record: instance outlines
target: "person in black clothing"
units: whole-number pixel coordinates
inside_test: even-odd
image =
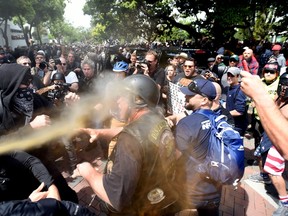
[[[5,51],[2,49],[0,49],[0,65],[1,65],[5,63],[10,63],[10,61],[5,54]]]
[[[86,93],[90,93],[94,91],[95,89],[95,82],[96,78],[95,67],[95,63],[91,60],[87,58],[88,59],[84,59],[81,64],[81,69],[82,69],[77,75],[79,82],[79,86],[78,93],[81,94]]]
[[[19,139],[27,133],[32,133],[33,129],[42,128],[51,125],[51,121],[49,116],[41,114],[36,116],[34,114],[34,99],[33,94],[30,88],[28,88],[32,80],[32,76],[29,67],[24,66],[14,63],[10,64],[5,64],[0,67],[0,108],[0,132],[1,140],[13,132],[15,132],[14,137],[18,137]],[[70,200],[74,202],[78,202],[77,194],[70,188],[56,166],[54,160],[51,156],[53,156],[50,151],[49,146],[46,145],[34,150],[29,150],[29,153],[41,159],[53,177],[58,188],[62,199]]]
[[[54,184],[54,180],[46,168],[39,159],[25,152],[21,151],[15,151],[7,153],[0,155],[0,201],[18,200],[27,199],[32,192],[37,189],[42,182],[44,183],[44,189],[48,193],[44,195],[58,200],[60,200],[60,196],[57,188]]]
[[[85,207],[79,205],[75,203],[68,201],[59,201],[55,199],[49,198],[45,198],[34,202],[30,200],[17,200],[2,202],[0,204],[0,215],[26,216],[28,215],[39,216],[91,216],[95,216],[95,214]],[[107,214],[101,214],[101,216],[105,216]]]
[[[152,50],[150,50],[146,53],[145,58],[145,62],[147,63],[143,65],[144,76],[145,75],[147,75],[153,79],[156,83],[160,89],[164,86],[165,82],[165,73],[164,69],[159,66],[158,53]]]

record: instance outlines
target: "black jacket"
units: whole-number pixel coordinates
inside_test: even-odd
[[[82,207],[77,204],[67,201],[58,201],[54,199],[50,198],[46,198],[38,201],[39,202],[32,202],[28,200],[17,200],[6,202],[0,203],[0,215],[11,216],[9,215],[18,216],[31,216],[29,215],[38,216],[75,216],[96,216],[88,208]],[[106,216],[103,213],[102,216]]]

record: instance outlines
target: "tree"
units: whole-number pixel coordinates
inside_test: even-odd
[[[7,1],[3,0],[0,0],[0,5],[2,5],[0,8],[0,27],[4,22],[4,29],[1,26],[0,28],[1,31],[5,41],[5,45],[9,47],[9,43],[7,33],[7,28],[8,20],[12,20],[13,17],[19,15],[26,13],[28,10],[29,12],[29,7],[26,7],[26,1],[24,0],[11,0]]]
[[[149,40],[155,38],[155,36],[163,38],[163,35],[169,37],[176,32],[171,30],[176,28],[183,30],[189,34],[189,38],[193,38],[196,43],[204,37],[211,36],[218,42],[223,42],[229,40],[234,37],[235,33],[240,30],[246,34],[242,35],[247,39],[253,38],[262,39],[274,30],[277,32],[283,31],[283,24],[288,24],[288,19],[286,5],[286,0],[280,6],[277,2],[269,0],[245,0],[241,1],[227,0],[196,0],[192,1],[188,0],[135,0],[131,1],[127,0],[88,0],[84,8],[85,13],[92,15],[95,25],[102,28],[101,36],[107,38],[115,36],[127,38],[128,35],[135,37],[139,35]],[[148,32],[150,35],[145,36]]]
[[[19,25],[24,33],[24,37],[28,46],[29,46],[29,39],[27,38],[32,38],[32,28],[34,27],[36,30],[36,36],[39,40],[40,44],[42,44],[40,32],[41,32],[40,29],[46,27],[48,22],[57,22],[58,19],[63,19],[65,4],[65,0],[26,0],[24,6],[30,9],[22,13],[16,14],[17,17],[14,19],[15,23],[19,24]],[[28,23],[29,27],[29,30],[25,29],[25,23]]]

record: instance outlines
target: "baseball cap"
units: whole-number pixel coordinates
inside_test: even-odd
[[[240,74],[241,70],[237,67],[230,67],[229,69],[228,67],[227,73],[229,73],[233,75],[234,76],[236,76]]]
[[[215,60],[215,58],[211,57],[207,59],[207,62],[214,62]]]
[[[230,56],[229,60],[233,59],[237,61],[238,63],[239,61],[239,56],[237,55],[233,55],[231,56]]]
[[[280,51],[281,50],[281,46],[277,44],[272,47],[272,51]]]
[[[188,57],[188,55],[186,53],[182,52],[178,55],[178,58],[181,57],[185,59],[189,58]]]
[[[214,100],[216,97],[216,89],[212,82],[206,79],[194,79],[196,80],[192,80],[192,82],[186,87],[181,87],[180,90],[183,94],[190,96],[195,96],[193,95],[199,94],[203,96],[208,98],[210,100]]]

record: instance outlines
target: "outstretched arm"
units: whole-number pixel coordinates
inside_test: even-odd
[[[97,139],[102,138],[109,140],[111,140],[120,133],[123,129],[123,127],[115,127],[117,128],[103,129],[99,129],[85,128],[81,128],[80,131],[81,131],[89,135],[90,135],[90,143],[91,143]]]

